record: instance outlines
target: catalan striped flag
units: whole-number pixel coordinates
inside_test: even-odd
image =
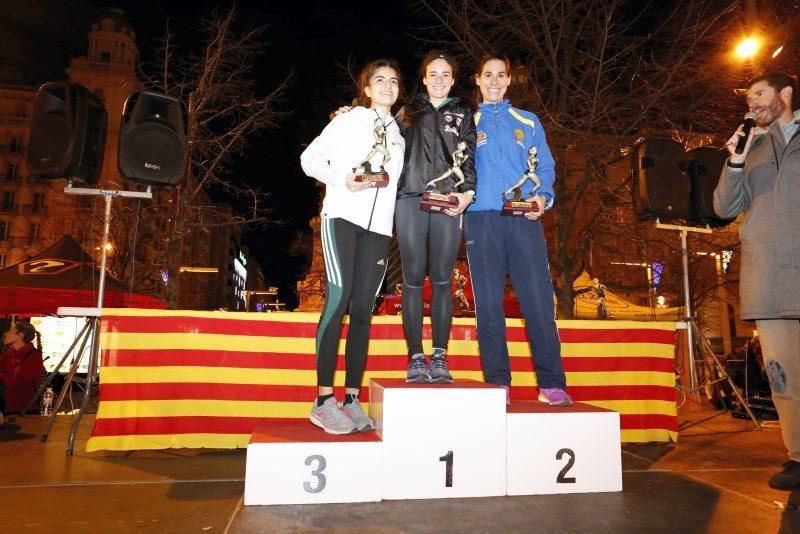
[[[100,404],[87,451],[180,448],[245,448],[256,423],[278,419],[307,417],[316,394],[315,337],[318,314],[303,313],[239,313],[120,309],[105,309],[101,322]],[[674,366],[675,324],[622,321],[558,321],[569,393],[577,400],[617,411],[621,413],[622,441],[629,442],[677,440],[677,426]],[[400,316],[378,316],[373,319],[362,401],[368,408],[370,378],[405,378],[406,352]],[[536,399],[538,391],[522,320],[509,319],[507,328],[512,372],[512,400]],[[482,380],[474,319],[454,319],[448,356],[454,378]],[[341,399],[344,381],[343,340],[335,383],[337,396]],[[430,324],[425,322],[426,349],[430,351]]]

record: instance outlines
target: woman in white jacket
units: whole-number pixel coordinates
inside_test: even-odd
[[[374,423],[362,410],[358,398],[364,372],[373,305],[386,271],[389,239],[391,235],[398,179],[403,165],[404,140],[390,110],[398,98],[401,80],[399,68],[394,60],[376,60],[366,66],[359,77],[359,105],[350,113],[337,115],[301,155],[302,168],[307,175],[325,183],[326,191],[321,212],[321,234],[327,281],[326,298],[317,331],[316,344],[318,396],[314,403],[310,417],[311,422],[330,433],[343,434],[374,428]],[[350,318],[345,353],[346,369],[345,396],[341,409],[333,394],[333,380],[343,318],[348,309]],[[376,187],[369,182],[357,182],[354,171],[369,153],[374,153],[370,161],[374,170],[383,164],[390,177],[387,187]],[[385,130],[382,142],[390,157],[386,161],[381,150],[370,151],[375,144],[376,119],[381,121]]]

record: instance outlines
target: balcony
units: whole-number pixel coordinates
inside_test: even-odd
[[[0,213],[5,214],[18,214],[20,210],[20,209],[19,205],[0,204]]]
[[[10,238],[11,246],[18,247],[28,248],[30,247],[38,249],[43,248],[44,243],[44,239],[40,237],[20,236],[17,236]]]
[[[0,175],[0,182],[6,184],[19,184],[21,180],[19,174],[10,175],[10,174],[5,173]]]
[[[8,156],[18,155],[16,156],[23,157],[25,154],[25,147],[19,145],[0,145],[0,153]]]
[[[19,211],[20,214],[27,215],[41,215],[46,216],[48,212],[47,206],[35,204],[30,205],[21,205]]]
[[[22,113],[7,112],[3,113],[0,113],[0,125],[7,126],[24,127],[28,127],[30,123],[31,117],[29,113]]]

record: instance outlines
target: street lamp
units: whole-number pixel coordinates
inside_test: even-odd
[[[762,43],[761,39],[756,36],[750,36],[742,39],[736,46],[734,50],[734,55],[741,60],[748,60],[753,58],[758,52],[761,47]]]

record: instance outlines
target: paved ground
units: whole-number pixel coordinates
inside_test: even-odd
[[[726,414],[682,432],[678,444],[625,445],[623,452],[624,492],[609,494],[515,497],[475,499],[397,501],[363,504],[263,507],[242,507],[245,452],[216,450],[113,453],[84,453],[84,447],[94,416],[84,417],[73,457],[64,455],[71,416],[60,416],[46,444],[37,439],[45,421],[38,417],[10,419],[0,431],[0,532],[124,533],[129,532],[383,532],[551,532],[610,533],[641,532],[800,533],[800,491],[790,493],[771,490],[766,481],[785,459],[779,428],[754,431],[749,423]],[[696,420],[710,413],[682,413],[681,420]]]

